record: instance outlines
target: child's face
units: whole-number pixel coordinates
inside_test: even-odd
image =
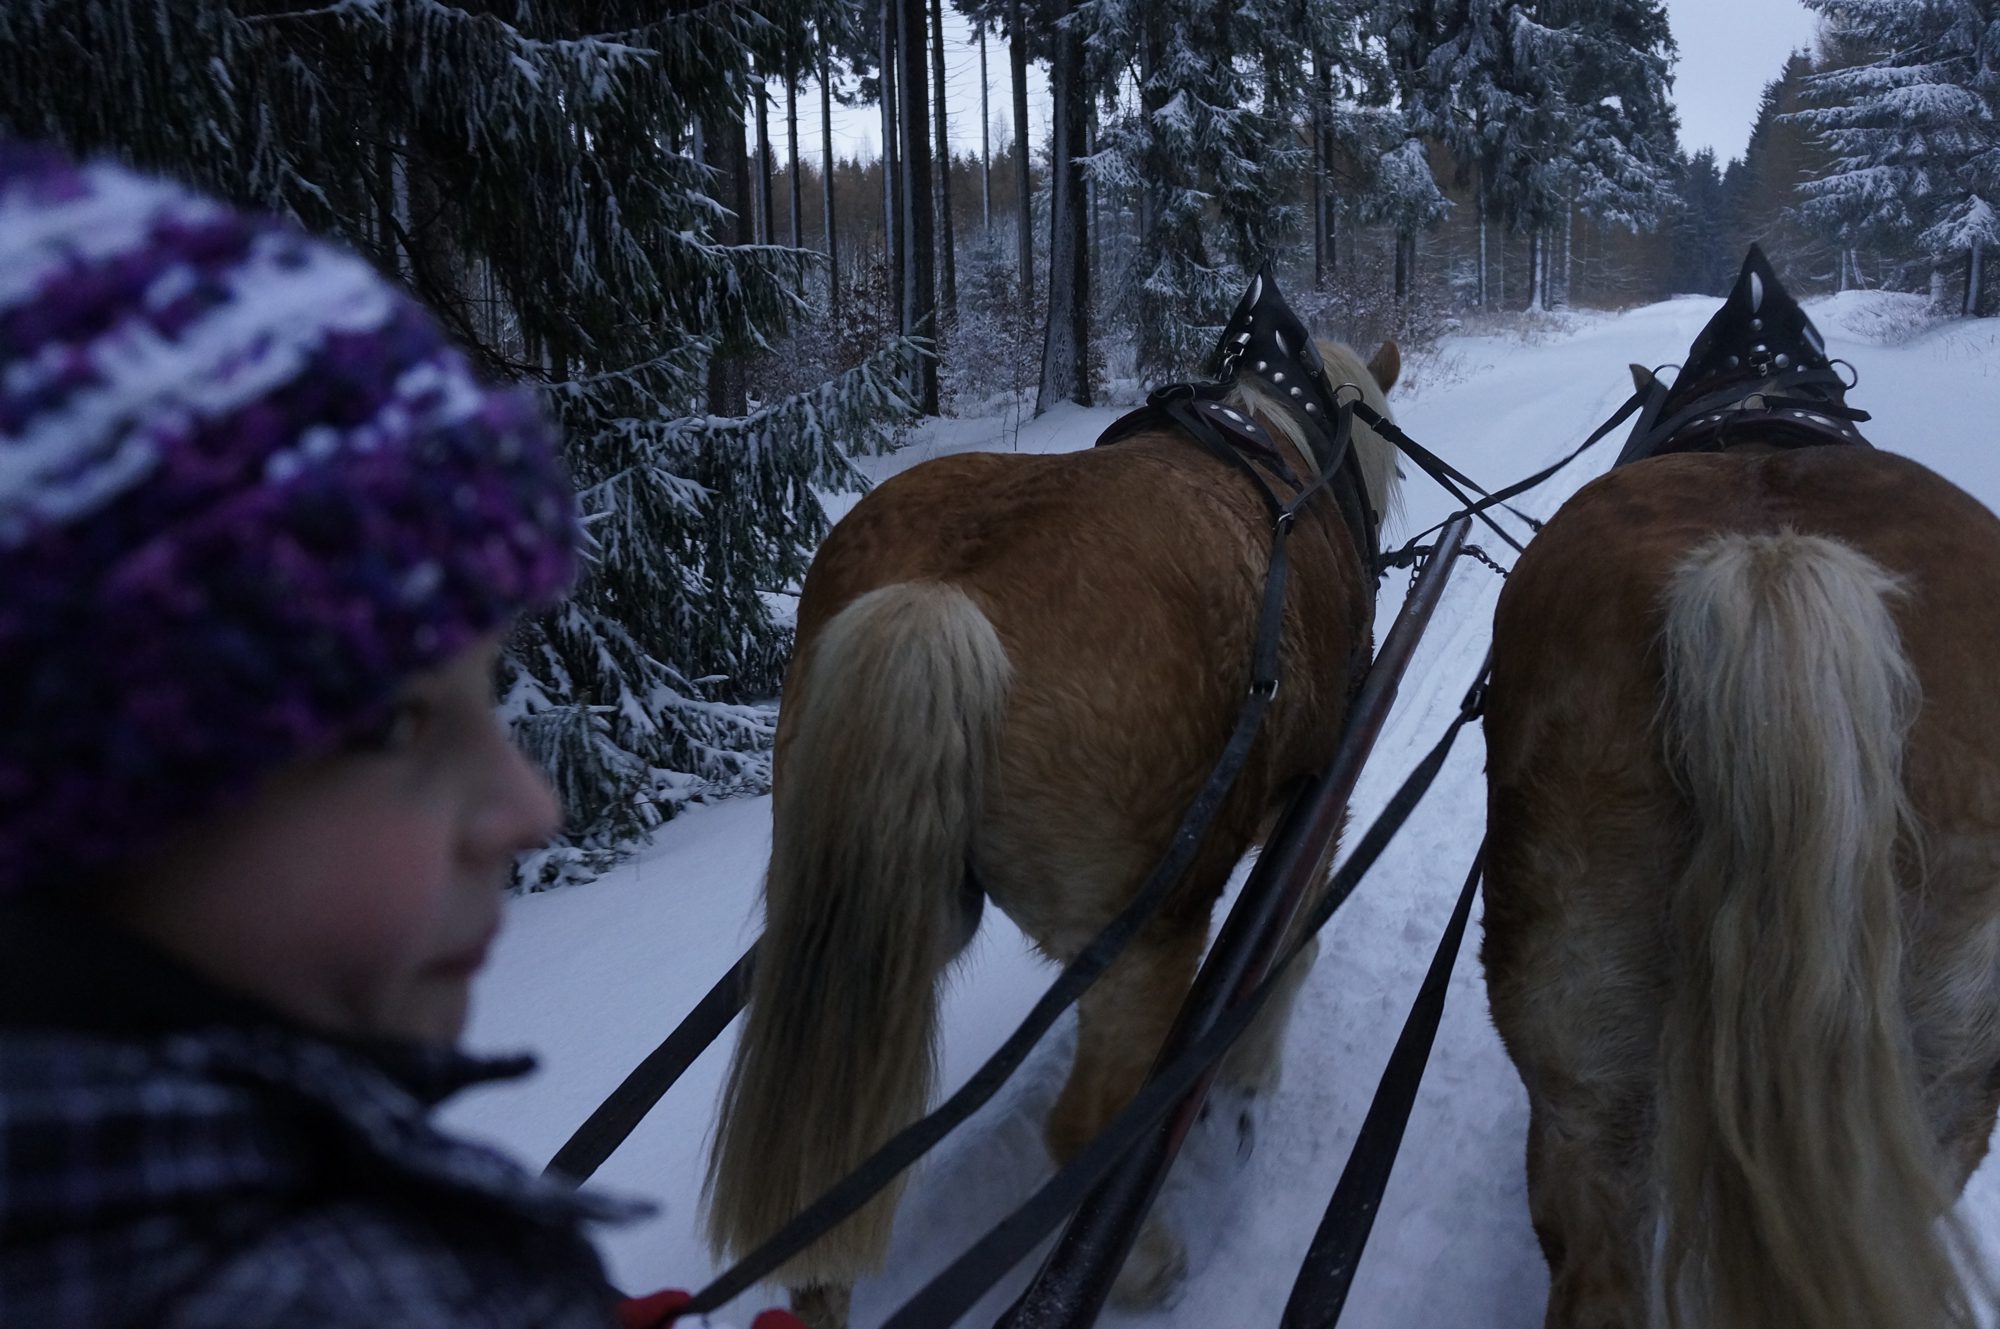
[[[492,708],[492,677],[498,642],[490,640],[409,681],[395,716],[382,732],[334,753],[300,763],[270,781],[251,804],[189,832],[106,900],[109,911],[216,979],[327,1031],[453,1043],[465,1025],[469,985],[499,927],[504,879],[515,854],[546,842],[560,824],[556,802],[544,778],[512,745]]]

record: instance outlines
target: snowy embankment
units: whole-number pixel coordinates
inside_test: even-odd
[[[1230,1141],[1196,1139],[1163,1200],[1190,1241],[1193,1269],[1174,1306],[1148,1315],[1107,1313],[1103,1325],[1188,1329],[1273,1325],[1483,829],[1482,745],[1476,727],[1464,735],[1429,798],[1333,924],[1292,1026],[1283,1085],[1261,1111],[1252,1156],[1239,1167]],[[455,1109],[454,1121],[539,1165],[731,963],[754,934],[757,885],[769,843],[768,799],[747,799],[686,812],[634,861],[592,885],[511,901],[507,931],[476,992],[474,1046],[536,1051],[544,1069],[525,1086],[485,1092]],[[1539,1326],[1548,1281],[1528,1223],[1522,1162],[1527,1100],[1488,1019],[1474,930],[1461,951],[1429,1073],[1344,1320],[1355,1329]],[[1409,433],[1491,487],[1532,471],[1572,448],[1630,392],[1626,363],[1676,363],[1716,302],[1684,298],[1616,315],[1576,314],[1538,333],[1451,337],[1391,400]],[[1865,431],[1878,445],[1919,458],[2000,509],[2000,321],[1940,325],[1897,345],[1882,340],[1914,325],[1899,297],[1840,296],[1813,307],[1833,352],[1859,367],[1853,402],[1876,415]],[[856,1290],[856,1329],[873,1325],[1050,1173],[1039,1124],[1066,1071],[1074,1025],[1063,1023],[987,1110],[945,1143],[919,1172],[901,1208],[888,1272]],[[601,1238],[616,1279],[631,1290],[700,1285],[715,1269],[697,1234],[703,1154],[730,1037],[724,1036],[600,1172],[596,1184],[658,1200],[657,1219]],[[1455,575],[1355,798],[1356,824],[1370,818],[1451,716],[1484,651],[1499,579],[1468,561]],[[991,1050],[1053,974],[993,909],[946,999],[944,1076],[955,1084]],[[1014,431],[991,419],[936,422],[905,451],[866,464],[877,479],[943,452],[982,449],[1057,450],[1087,446],[1117,410],[1064,409]],[[1992,1250],[2000,1251],[2000,1164],[1976,1175],[1961,1208]],[[1521,504],[1544,516],[1615,456],[1623,431]],[[1449,511],[1449,499],[1418,475],[1407,485],[1404,530],[1417,530]],[[967,1323],[989,1324],[1015,1289],[1006,1288]],[[1403,591],[1398,576],[1383,591],[1384,625]],[[779,1300],[768,1289],[739,1303],[750,1308]]]

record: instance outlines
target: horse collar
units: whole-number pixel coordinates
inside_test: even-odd
[[[1784,286],[1759,246],[1752,245],[1730,294],[1697,337],[1671,389],[1653,379],[1650,397],[1617,464],[1673,452],[1712,451],[1752,440],[1789,448],[1832,444],[1870,446],[1854,425],[1869,418],[1868,413],[1846,405],[1845,394],[1850,384],[1840,376],[1826,354],[1823,336]]]
[[[1336,396],[1309,330],[1283,299],[1268,259],[1253,278],[1225,328],[1207,368],[1218,382],[1233,383],[1243,372],[1254,372],[1298,411],[1315,442],[1315,453],[1324,452],[1319,443],[1330,438],[1337,411]]]

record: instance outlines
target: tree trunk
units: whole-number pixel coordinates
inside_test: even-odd
[[[1397,302],[1401,303],[1407,300],[1414,274],[1411,270],[1411,237],[1409,232],[1398,230],[1395,241],[1394,295]]]
[[[1032,305],[1035,285],[1032,234],[1032,201],[1027,119],[1028,113],[1028,96],[1026,83],[1027,41],[1024,29],[1025,17],[1020,0],[1010,0],[1010,51],[1018,204],[1018,255],[1023,305]]]
[[[1329,280],[1338,282],[1341,267],[1340,246],[1341,239],[1340,208],[1338,199],[1330,191],[1327,203],[1327,252]],[[1331,155],[1329,151],[1329,167],[1331,164]],[[1329,150],[1332,143],[1329,138]]]
[[[982,223],[986,238],[990,242],[992,229],[990,124],[989,89],[987,58],[987,30],[982,22],[979,33],[980,48],[982,168]]]
[[[1488,308],[1488,240],[1485,180],[1483,164],[1476,164],[1475,204],[1477,215],[1478,249],[1477,272],[1477,307],[1483,312]]]
[[[819,61],[822,124],[823,224],[829,287],[828,292],[830,314],[837,318],[841,306],[840,279],[835,219],[834,180],[834,162],[831,130],[830,57],[822,39]]]
[[[1563,275],[1560,294],[1562,306],[1567,307],[1571,304],[1572,251],[1574,214],[1574,208],[1573,204],[1566,208],[1563,259]]]
[[[775,243],[772,167],[773,159],[769,131],[769,101],[767,80],[760,76],[755,87],[756,111],[756,152],[755,179],[757,186],[757,242],[767,244]]]
[[[407,281],[408,272],[399,249],[398,233],[400,226],[396,213],[396,200],[399,188],[399,178],[390,141],[385,138],[376,144],[374,154],[374,178],[372,191],[376,207],[374,235],[383,267]]]
[[[946,105],[946,78],[941,0],[930,0],[931,44],[935,115],[935,142],[937,177],[937,235],[941,250],[942,310],[947,321],[956,317],[957,291],[951,181],[952,154],[949,146]]]
[[[907,237],[903,227],[901,200],[901,167],[897,145],[900,121],[897,103],[896,72],[897,50],[897,0],[882,0],[879,61],[883,131],[884,257],[893,311],[900,332],[909,332],[902,321],[905,305],[904,274]]]
[[[900,199],[905,244],[903,269],[904,323],[907,332],[936,340],[939,333],[934,279],[935,251],[932,223],[932,189],[925,37],[926,0],[894,0],[898,52],[899,118],[902,176]],[[919,358],[914,385],[919,411],[927,416],[939,414],[937,362],[934,354]]]
[[[1542,260],[1540,243],[1541,235],[1540,228],[1529,231],[1529,312],[1540,312],[1543,308],[1541,269]]]
[[[1966,289],[1962,305],[1962,315],[1969,318],[1978,316],[1979,310],[1983,255],[1981,243],[1976,240],[1971,244],[1968,261]]]
[[[1100,190],[1096,179],[1085,170],[1085,190],[1088,203],[1087,211],[1088,261],[1090,270],[1094,272],[1101,269],[1101,237]],[[1083,150],[1086,156],[1094,156],[1098,148],[1098,128],[1096,99],[1087,90],[1082,99],[1085,112]]]
[[[1090,280],[1084,164],[1085,130],[1089,113],[1089,91],[1085,83],[1083,37],[1079,31],[1056,28],[1054,56],[1051,63],[1052,133],[1050,276],[1040,383],[1034,412],[1039,415],[1063,399],[1091,405],[1088,365]]]
[[[790,243],[794,249],[801,247],[803,222],[797,103],[798,75],[796,68],[788,68],[786,73],[790,206]]]
[[[704,127],[703,142],[707,165],[717,174],[717,198],[733,211],[733,218],[718,225],[718,240],[739,245],[751,243],[752,207],[746,133],[740,103],[734,113]],[[747,375],[741,347],[734,337],[726,336],[710,357],[707,376],[706,411],[716,416],[737,417],[747,414]]]
[[[1326,112],[1330,102],[1330,77],[1327,60],[1315,41],[1310,53],[1314,91],[1311,118],[1312,158],[1311,169],[1314,289],[1324,289],[1328,268],[1326,249],[1328,194],[1327,188],[1328,136]]]

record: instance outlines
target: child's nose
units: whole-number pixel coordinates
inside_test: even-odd
[[[480,813],[476,839],[481,851],[509,856],[544,846],[560,829],[563,815],[555,793],[542,771],[508,740],[499,745],[485,804]]]

